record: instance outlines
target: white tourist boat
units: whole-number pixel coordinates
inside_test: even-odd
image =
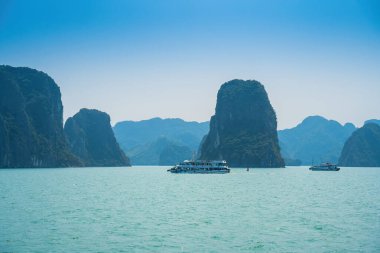
[[[339,171],[340,169],[337,165],[329,163],[323,163],[319,165],[315,165],[309,168],[309,170],[316,171]]]
[[[168,172],[175,173],[187,173],[208,174],[223,174],[231,172],[226,161],[224,160],[209,161],[203,160],[185,160],[172,168],[168,170]]]

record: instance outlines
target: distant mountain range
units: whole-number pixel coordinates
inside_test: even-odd
[[[132,165],[171,165],[180,161],[191,158],[197,151],[202,138],[206,135],[209,129],[209,122],[188,122],[181,119],[171,119],[151,118],[153,119],[138,121],[125,121],[117,123],[113,129],[118,142],[126,154],[131,160]]]
[[[165,137],[158,137],[157,139],[151,142],[146,143],[127,150],[126,153],[131,157],[133,165],[173,165],[179,162],[187,159],[191,159],[193,154],[192,150],[187,146],[176,143],[176,142]]]
[[[137,121],[125,121],[117,123],[113,129],[116,137],[121,147],[130,158],[133,165],[171,165],[185,159],[190,159],[197,150],[203,137],[209,132],[209,122],[187,122],[181,119],[168,119],[154,118],[149,120]],[[342,125],[336,121],[327,119],[320,116],[311,116],[306,118],[299,124],[293,128],[278,131],[278,136],[281,149],[281,153],[287,165],[308,165],[325,161],[337,163],[344,145],[353,132],[358,129],[351,123]],[[380,125],[380,120],[372,119],[364,123],[376,123]]]
[[[342,164],[348,166],[378,166],[379,129],[380,119],[368,119],[359,131],[352,123],[342,125],[336,121],[317,116],[308,117],[294,128],[276,131],[277,123],[274,111],[270,104],[264,87],[256,81],[233,80],[224,84],[218,93],[216,112],[211,121],[211,129],[209,133],[210,122],[187,122],[181,119],[167,119],[155,118],[148,120],[119,122],[111,129],[109,114],[100,111],[83,109],[67,121],[63,129],[63,108],[59,86],[45,73],[29,68],[18,68],[0,65],[0,168],[64,167],[85,166],[119,166],[138,165],[170,165],[195,156],[202,141],[200,157],[204,159],[225,159],[231,162],[232,166],[282,167],[284,159],[286,165],[307,165],[324,161],[337,163],[340,156]],[[281,148],[281,156],[279,150],[279,144]]]
[[[294,128],[282,130],[278,131],[282,155],[287,158],[300,160],[302,165],[309,165],[313,163],[318,163],[328,161],[333,163],[337,163],[342,149],[345,142],[357,128],[351,123],[349,123],[342,125],[336,121],[327,119],[320,116],[309,116]]]
[[[374,123],[378,125],[380,125],[380,120],[376,119],[371,119],[366,121],[365,121],[364,125],[370,123]]]

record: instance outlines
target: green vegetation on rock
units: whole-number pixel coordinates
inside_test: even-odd
[[[373,123],[366,123],[363,127],[356,130],[346,142],[344,145],[339,161],[339,166],[354,167],[380,167],[380,125]]]
[[[33,69],[22,67],[0,66],[0,167],[12,168],[17,167],[31,168],[34,167],[57,167],[78,166],[82,165],[79,159],[72,154],[69,149],[64,136],[63,127],[63,106],[62,106],[60,89],[51,77],[44,73]]]
[[[240,80],[232,80],[222,85],[218,93],[215,115],[211,117],[210,126],[210,130],[207,136],[202,142],[199,153],[201,159],[211,160],[224,159],[233,167],[284,167],[284,161],[281,156],[277,135],[277,121],[275,113],[270,103],[266,92],[263,85],[257,81],[251,80],[246,81]]]
[[[64,130],[71,149],[74,154],[82,160],[85,166],[130,166],[129,160],[119,146],[116,140],[110,124],[110,118],[108,114],[97,110],[81,109],[78,113],[68,119],[65,124]]]

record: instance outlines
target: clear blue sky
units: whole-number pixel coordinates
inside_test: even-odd
[[[344,123],[351,122],[360,126],[365,119],[380,118],[380,1],[329,0],[227,1],[183,1],[107,0],[24,1],[0,0],[0,63],[15,66],[27,66],[41,70],[52,76],[61,88],[65,118],[74,114],[82,107],[95,108],[110,113],[113,123],[123,120],[139,120],[157,116],[164,117],[179,117],[186,120],[207,121],[214,112],[217,92],[221,84],[231,79],[256,79],[264,84],[277,114],[280,129],[294,126],[306,116],[318,114]]]

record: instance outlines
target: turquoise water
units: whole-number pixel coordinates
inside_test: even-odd
[[[229,175],[199,175],[171,174],[166,172],[167,167],[133,167],[129,168],[89,168],[0,170],[0,252],[380,252],[380,168],[344,168],[338,172],[311,172],[305,167],[292,167],[284,169],[252,169],[248,172],[241,169],[233,169]]]

